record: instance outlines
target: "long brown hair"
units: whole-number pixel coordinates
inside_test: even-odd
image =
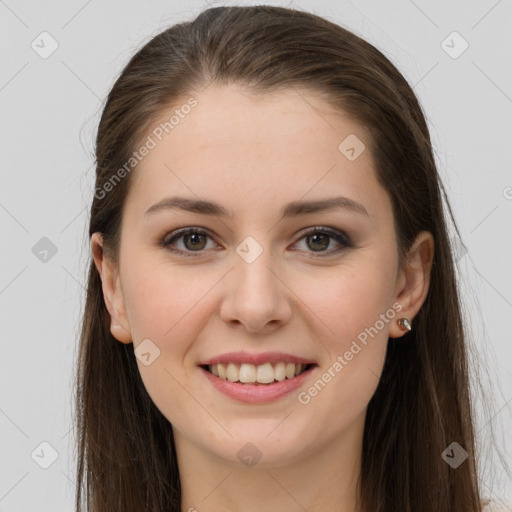
[[[114,182],[115,173],[127,163],[154,119],[174,102],[211,84],[238,83],[257,93],[292,87],[305,88],[319,94],[334,107],[364,125],[371,135],[370,148],[379,181],[388,192],[392,201],[400,264],[419,231],[431,231],[436,244],[429,291],[405,343],[390,338],[383,374],[377,389],[368,406],[363,445],[360,503],[365,512],[480,512],[482,508],[477,472],[466,338],[444,203],[458,233],[436,166],[425,117],[413,91],[396,67],[376,48],[353,33],[316,15],[288,8],[266,6],[210,7],[190,22],[173,25],[146,43],[129,61],[109,93],[99,124],[96,142],[96,191],[91,208],[89,236],[98,231],[103,234],[105,255],[117,263],[123,206],[134,172],[126,172]],[[91,260],[80,343],[76,385],[78,472],[76,510],[92,512],[180,511],[180,483],[171,423],[154,406],[140,378],[132,345],[119,343],[111,334],[109,315],[104,302],[100,276]],[[440,456],[453,441],[468,451],[468,459],[455,470]]]

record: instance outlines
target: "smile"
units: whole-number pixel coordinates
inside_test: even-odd
[[[275,363],[265,363],[258,365],[247,363],[215,363],[200,366],[201,370],[207,381],[217,391],[233,400],[250,404],[261,404],[273,402],[283,398],[297,391],[317,368],[317,364],[292,363],[279,362]],[[220,374],[215,376],[214,371]]]
[[[219,378],[234,383],[238,383],[258,385],[259,384],[266,385],[290,379],[300,375],[311,367],[311,364],[306,364],[280,361],[282,362],[271,363],[269,362],[258,365],[247,363],[236,364],[238,363],[224,363],[210,364],[205,367],[210,373]]]

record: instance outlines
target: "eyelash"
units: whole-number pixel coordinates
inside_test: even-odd
[[[336,240],[336,241],[343,246],[335,250],[317,252],[311,251],[314,257],[321,257],[319,258],[330,256],[339,252],[345,248],[350,248],[354,246],[350,239],[345,233],[321,227],[313,227],[304,232],[296,243],[304,238],[317,234],[323,234]],[[172,252],[185,257],[196,257],[201,255],[204,250],[196,251],[185,251],[171,247],[172,243],[186,235],[193,234],[197,234],[211,238],[213,240],[209,233],[200,228],[187,227],[175,231],[166,235],[158,244]],[[170,234],[174,235],[169,238]]]

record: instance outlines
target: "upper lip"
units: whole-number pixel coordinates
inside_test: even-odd
[[[288,362],[299,364],[317,364],[313,360],[300,357],[291,354],[280,352],[267,352],[255,354],[243,351],[238,351],[236,352],[224,353],[199,363],[199,365],[206,365],[234,363],[239,364],[246,363],[255,365],[259,365],[267,363]]]

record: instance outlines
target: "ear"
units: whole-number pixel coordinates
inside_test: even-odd
[[[406,317],[413,327],[413,319],[426,299],[430,283],[430,277],[434,251],[434,240],[432,234],[427,231],[422,231],[418,235],[409,252],[406,259],[405,268],[401,270],[397,281],[395,295],[396,299],[403,307],[398,314],[398,318]],[[400,337],[408,331],[401,330],[396,321],[391,324],[389,332],[389,337],[394,338]]]
[[[105,256],[103,249],[103,239],[100,233],[94,233],[91,238],[91,249],[95,264],[101,278],[102,284],[103,294],[106,306],[111,318],[111,333],[120,342],[127,344],[132,342],[132,336],[126,312],[124,298],[121,287],[119,275],[117,267]]]

